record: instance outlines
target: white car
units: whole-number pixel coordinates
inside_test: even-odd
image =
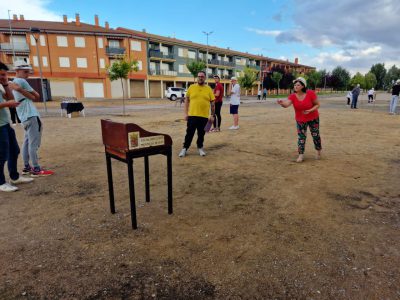
[[[178,87],[169,87],[165,92],[165,97],[172,101],[176,101],[177,98],[180,98],[185,97],[186,91],[186,89]]]

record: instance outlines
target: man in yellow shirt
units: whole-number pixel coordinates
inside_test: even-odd
[[[204,71],[199,71],[197,78],[197,83],[190,86],[186,94],[186,98],[184,110],[184,116],[187,121],[187,127],[185,139],[182,149],[179,154],[179,157],[185,157],[190,146],[196,130],[198,136],[197,141],[197,145],[200,156],[205,156],[206,152],[204,151],[203,146],[205,131],[204,129],[208,121],[213,122],[215,115],[215,107],[214,103],[215,97],[211,88],[205,84],[206,75]],[[209,116],[210,112],[210,106],[211,108],[211,116]]]

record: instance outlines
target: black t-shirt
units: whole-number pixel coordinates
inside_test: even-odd
[[[396,95],[399,96],[400,92],[400,85],[398,84],[394,86],[393,85],[392,94],[392,95]]]

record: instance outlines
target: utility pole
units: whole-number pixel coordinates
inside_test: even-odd
[[[203,31],[203,32],[207,37],[207,41],[206,56],[206,82],[208,82],[208,44],[209,46],[208,42],[209,34],[210,36],[213,32],[214,31],[207,32]]]
[[[47,94],[45,94],[44,86],[43,81],[43,76],[39,48],[40,32],[41,32],[39,28],[31,27],[30,30],[32,36],[35,40],[37,53],[39,69],[40,78],[43,101],[45,109],[45,113],[47,114],[47,107],[46,103],[47,99]]]

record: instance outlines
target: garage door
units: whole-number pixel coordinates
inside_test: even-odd
[[[145,86],[144,81],[132,80],[130,82],[131,97],[134,98],[142,98],[146,97],[145,92]]]
[[[104,98],[104,90],[103,83],[95,83],[89,82],[85,82],[83,83],[84,97],[87,98]]]
[[[150,92],[150,97],[153,98],[160,98],[161,96],[161,82],[159,81],[151,81],[149,82]]]
[[[74,83],[73,81],[57,81],[51,80],[50,83],[51,92],[53,97],[76,97]]]

